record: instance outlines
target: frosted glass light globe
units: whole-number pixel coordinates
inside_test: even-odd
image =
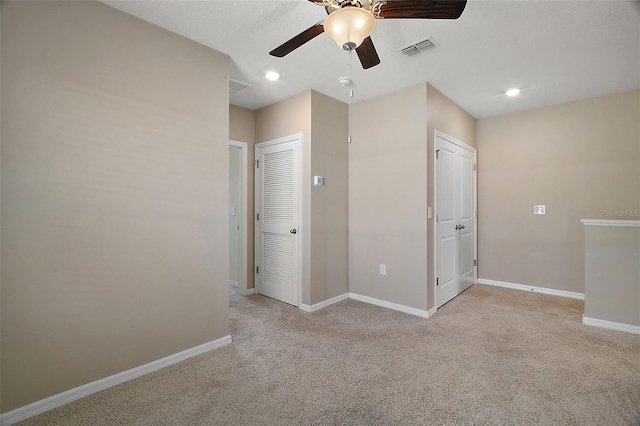
[[[364,9],[357,7],[345,7],[331,13],[324,21],[324,30],[328,36],[335,40],[338,45],[347,50],[358,47],[375,29],[376,25],[376,20],[370,12]]]

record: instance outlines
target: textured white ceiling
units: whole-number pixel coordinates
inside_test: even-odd
[[[380,20],[372,37],[382,64],[364,71],[354,53],[353,58],[354,102],[427,81],[475,117],[481,118],[640,88],[640,1],[594,0],[518,0],[498,1],[470,0],[459,20]],[[348,54],[323,34],[283,58],[271,57],[267,52],[327,16],[324,8],[304,0],[249,0],[169,1],[147,0],[124,1],[102,0],[104,3],[227,54],[231,57],[230,77],[253,86],[229,97],[232,104],[251,109],[257,109],[310,89],[347,102],[347,90],[338,83],[338,77],[349,75]],[[412,57],[403,56],[397,49],[432,35],[439,47]],[[281,72],[281,80],[268,82],[263,76],[268,69]],[[517,98],[509,98],[503,94],[510,87],[520,87],[523,91]]]

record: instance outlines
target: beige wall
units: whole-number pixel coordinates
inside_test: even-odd
[[[228,152],[228,57],[96,2],[44,2],[2,2],[2,165],[2,272],[2,411],[5,412],[58,393],[228,335],[228,234],[227,230]]]
[[[349,146],[349,288],[351,292],[423,310],[427,309],[427,220],[427,84],[420,84],[398,91],[356,103],[352,107],[352,142]],[[379,273],[379,264],[387,264],[387,275],[382,277]]]
[[[230,139],[233,140],[247,143],[251,147],[255,142],[255,111],[243,108],[233,105],[229,105],[229,120],[230,118],[229,129]]]
[[[2,411],[1,407],[2,395],[2,376],[1,365],[2,343],[2,317],[1,313],[2,299],[2,292],[1,273],[2,269],[1,262],[2,255],[0,249],[0,414]],[[1,203],[2,181],[1,177],[2,173],[1,159],[2,145],[1,138],[2,120],[1,107],[0,110],[0,224],[2,221],[2,216],[1,214],[2,210]],[[2,75],[1,71],[2,67],[1,60],[2,56],[1,52],[2,40],[2,17],[3,3],[4,2],[0,1],[0,87],[1,88]],[[1,241],[1,227],[0,225],[0,243]],[[0,88],[0,105],[1,105],[1,92]]]
[[[247,204],[247,221],[246,225],[247,233],[247,288],[250,289],[254,288],[254,218],[255,213],[254,208],[254,182],[255,178],[254,174],[255,136],[255,112],[251,110],[231,105],[229,107],[229,138],[232,140],[247,143]]]
[[[434,158],[433,154],[434,146],[434,129],[442,132],[472,147],[476,147],[477,120],[428,83],[427,85],[427,165],[429,171],[427,181],[427,200],[428,206],[434,206]],[[428,304],[429,310],[435,306],[434,267],[435,227],[435,220],[431,218],[428,222],[428,248],[427,267],[429,272],[428,277]]]
[[[311,91],[312,176],[319,175],[324,177],[324,186],[311,187],[312,203],[311,226],[311,305],[348,292],[348,145],[347,141],[348,129],[347,105],[325,95]]]
[[[303,210],[302,214],[303,260],[302,303],[311,305],[348,292],[347,243],[347,219],[348,197],[347,170],[348,164],[346,142],[347,135],[346,104],[313,91],[308,91],[301,94],[256,111],[255,118],[256,143],[272,140],[295,134],[302,134],[302,182]],[[313,175],[322,175],[325,179],[325,187],[312,187]]]
[[[607,219],[607,212],[640,209],[640,91],[629,92],[479,120],[478,127],[479,168],[479,277],[488,279],[576,292],[584,292],[584,231],[580,222],[582,218]],[[534,204],[546,204],[546,216],[533,216]]]
[[[472,116],[428,83],[427,86],[427,121],[429,128],[429,141],[433,144],[433,130],[438,130],[473,147],[477,147],[476,135],[477,133],[477,120]]]

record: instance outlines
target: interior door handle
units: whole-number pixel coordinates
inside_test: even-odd
[[[291,229],[289,232],[292,234],[296,234],[297,232],[297,230],[295,229]]]
[[[456,225],[455,228],[455,230],[465,229],[465,225]]]

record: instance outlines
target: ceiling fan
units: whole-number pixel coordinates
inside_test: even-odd
[[[270,52],[272,56],[283,57],[325,31],[342,48],[349,51],[355,49],[363,68],[367,69],[379,64],[380,60],[370,37],[376,26],[376,19],[456,19],[460,17],[466,5],[467,0],[307,0],[315,4],[324,6],[328,14],[327,18],[302,32]]]

